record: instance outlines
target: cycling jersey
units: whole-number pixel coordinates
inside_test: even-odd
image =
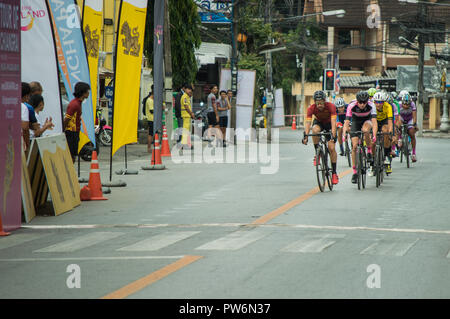
[[[372,118],[376,118],[377,116],[376,108],[374,104],[370,101],[369,100],[363,109],[361,109],[357,104],[357,100],[354,100],[348,105],[346,115],[346,120],[351,120],[352,118],[356,120],[360,119],[364,119],[369,120]]]
[[[345,119],[346,117],[346,113],[348,105],[349,104],[345,104],[344,107],[344,111],[341,113],[339,113],[338,109],[336,106],[337,118],[337,122],[344,124]]]
[[[400,114],[401,120],[405,123],[407,123],[413,120],[413,112],[416,111],[417,111],[417,109],[414,102],[411,102],[410,107],[408,108],[404,108],[402,104],[400,104]]]
[[[321,112],[316,105],[317,104],[312,104],[312,105],[308,107],[306,120],[311,122],[313,114],[315,116],[317,121],[323,123],[331,123],[331,120],[335,120],[337,116],[336,112],[336,108],[334,104],[333,103],[325,102],[324,108]]]
[[[378,107],[377,110],[377,121],[381,122],[382,121],[386,119],[388,119],[392,120],[393,116],[392,106],[389,103],[385,102],[384,102],[381,110],[378,110]]]

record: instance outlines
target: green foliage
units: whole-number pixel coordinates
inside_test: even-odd
[[[198,70],[194,51],[201,45],[200,32],[201,21],[197,11],[197,7],[193,0],[169,0],[170,28],[172,64],[173,76],[173,88],[178,88],[184,83],[193,83],[195,79]],[[147,11],[146,31],[144,43],[144,53],[148,60],[150,65],[153,65],[153,60],[154,12],[153,7],[155,2],[150,0]]]

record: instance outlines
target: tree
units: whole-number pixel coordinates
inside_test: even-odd
[[[184,83],[193,83],[195,79],[198,69],[195,54],[195,49],[199,47],[201,43],[200,34],[201,21],[197,11],[197,7],[193,0],[169,0],[170,28],[171,48],[173,75],[173,87],[178,88]],[[147,10],[146,31],[144,45],[144,53],[148,60],[149,65],[153,65],[153,55],[154,5],[154,1],[150,1]]]

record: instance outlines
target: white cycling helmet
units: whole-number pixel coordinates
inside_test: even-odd
[[[335,103],[336,107],[344,107],[345,105],[345,100],[341,97],[340,97],[336,99]]]
[[[384,93],[382,92],[376,92],[373,97],[373,101],[376,102],[380,102],[380,101],[384,102],[386,100],[385,97]]]
[[[402,90],[402,92],[401,90],[398,96],[398,97],[401,101],[402,97],[406,94],[408,94],[410,93],[406,90]]]

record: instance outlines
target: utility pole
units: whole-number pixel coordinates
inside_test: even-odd
[[[423,105],[424,89],[423,77],[424,73],[424,57],[425,41],[423,33],[419,31],[418,39],[419,45],[418,60],[418,100],[417,115],[418,135],[419,137],[423,136],[423,121],[424,109]],[[426,21],[426,14],[427,8],[423,2],[419,2],[419,16],[418,14],[419,21],[419,25],[424,25]]]
[[[172,69],[171,47],[170,28],[170,22],[169,5],[168,0],[164,0],[165,2],[165,6],[164,15],[165,13],[164,22],[163,38],[164,40],[164,65],[165,73],[164,90],[165,94],[164,98],[165,102],[165,123],[167,131],[169,141],[172,141],[173,127],[173,106]]]
[[[272,115],[273,113],[273,103],[272,80],[272,55],[270,51],[266,53],[266,85],[267,93],[266,100],[267,108],[266,106],[267,114],[267,142],[271,142]],[[265,23],[271,23],[271,8],[272,0],[266,0],[265,17]],[[271,45],[272,39],[269,34],[268,40]]]
[[[231,70],[231,88],[233,95],[231,102],[230,123],[231,128],[230,141],[231,139],[235,145],[236,143],[236,110],[237,88],[237,77],[238,73],[237,56],[237,43],[236,43],[238,31],[238,13],[237,9],[238,1],[232,0],[232,12],[231,33],[232,47]]]
[[[302,59],[302,65],[301,84],[301,98],[299,112],[300,116],[299,125],[302,129],[304,126],[304,117],[305,97],[305,91],[304,89],[305,85],[306,65],[306,52],[307,51],[303,50]]]

